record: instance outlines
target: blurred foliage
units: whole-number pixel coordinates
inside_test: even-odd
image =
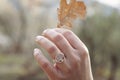
[[[36,63],[32,55],[32,50],[36,47],[37,47],[34,41],[35,36],[40,34],[44,29],[48,28],[44,26],[50,26],[49,29],[50,28],[56,26],[57,21],[56,14],[56,8],[58,4],[58,1],[48,0],[0,0],[0,80],[47,80],[46,76]],[[93,1],[87,1],[88,9],[88,15],[85,21],[78,21],[74,24],[75,26],[73,30],[80,38],[86,45],[89,49],[91,59],[92,67],[93,72],[95,80],[119,80],[120,78],[120,56],[119,52],[120,46],[119,40],[120,42],[120,13],[119,9],[117,9],[103,5]]]
[[[112,14],[108,16],[104,16],[104,12],[103,14],[97,14],[92,17],[88,18],[84,23],[84,25],[80,33],[80,35],[79,35],[82,40],[88,47],[89,48],[92,62],[93,74],[94,72],[95,77],[100,77],[100,76],[102,77],[98,80],[101,80],[103,76],[104,77],[108,77],[108,76],[112,74],[110,73],[116,74],[119,69],[120,62],[119,58],[120,54],[119,53],[120,45],[119,43],[120,39],[119,35],[120,29],[120,22],[119,24],[120,18],[120,14],[116,11],[115,11],[111,13]],[[109,79],[112,80],[118,80],[119,78],[117,79]],[[113,76],[116,77],[116,76],[117,75]],[[120,76],[120,73],[119,74]]]

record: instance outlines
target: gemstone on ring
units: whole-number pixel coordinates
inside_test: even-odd
[[[58,54],[55,56],[55,60],[53,60],[57,63],[62,63],[63,62],[65,58],[64,54]]]

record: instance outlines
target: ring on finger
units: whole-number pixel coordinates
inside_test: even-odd
[[[58,54],[56,54],[55,59],[53,61],[56,63],[63,63],[65,59],[65,58],[64,54],[60,53]]]

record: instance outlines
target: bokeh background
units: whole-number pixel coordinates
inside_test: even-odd
[[[59,0],[0,0],[0,80],[48,80],[46,76],[40,68],[36,61],[34,60],[33,53],[33,49],[37,47],[40,48],[35,42],[34,40],[36,36],[41,34],[42,31],[48,28],[55,28],[57,24],[57,9],[59,5]],[[73,27],[72,31],[75,32],[86,45],[89,48],[92,66],[93,76],[94,74],[94,80],[120,80],[120,0],[84,0],[87,7],[87,15],[85,19],[86,20],[82,20],[78,19],[74,22],[73,23],[74,27]],[[46,52],[45,51],[45,55],[48,56]]]

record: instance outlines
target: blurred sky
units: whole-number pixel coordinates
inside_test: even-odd
[[[98,1],[102,3],[113,7],[118,8],[120,9],[120,0],[95,0]]]
[[[116,8],[120,9],[120,0],[95,0],[96,1],[97,1],[106,5]],[[42,3],[51,3],[61,1],[59,0],[40,0]],[[77,1],[81,1],[81,0],[77,0]],[[85,0],[86,2],[88,0]],[[39,1],[39,0],[35,0],[38,1]],[[66,0],[69,1],[71,0]],[[93,1],[94,1],[94,0],[90,0]],[[84,0],[82,0],[83,1],[84,1]]]

